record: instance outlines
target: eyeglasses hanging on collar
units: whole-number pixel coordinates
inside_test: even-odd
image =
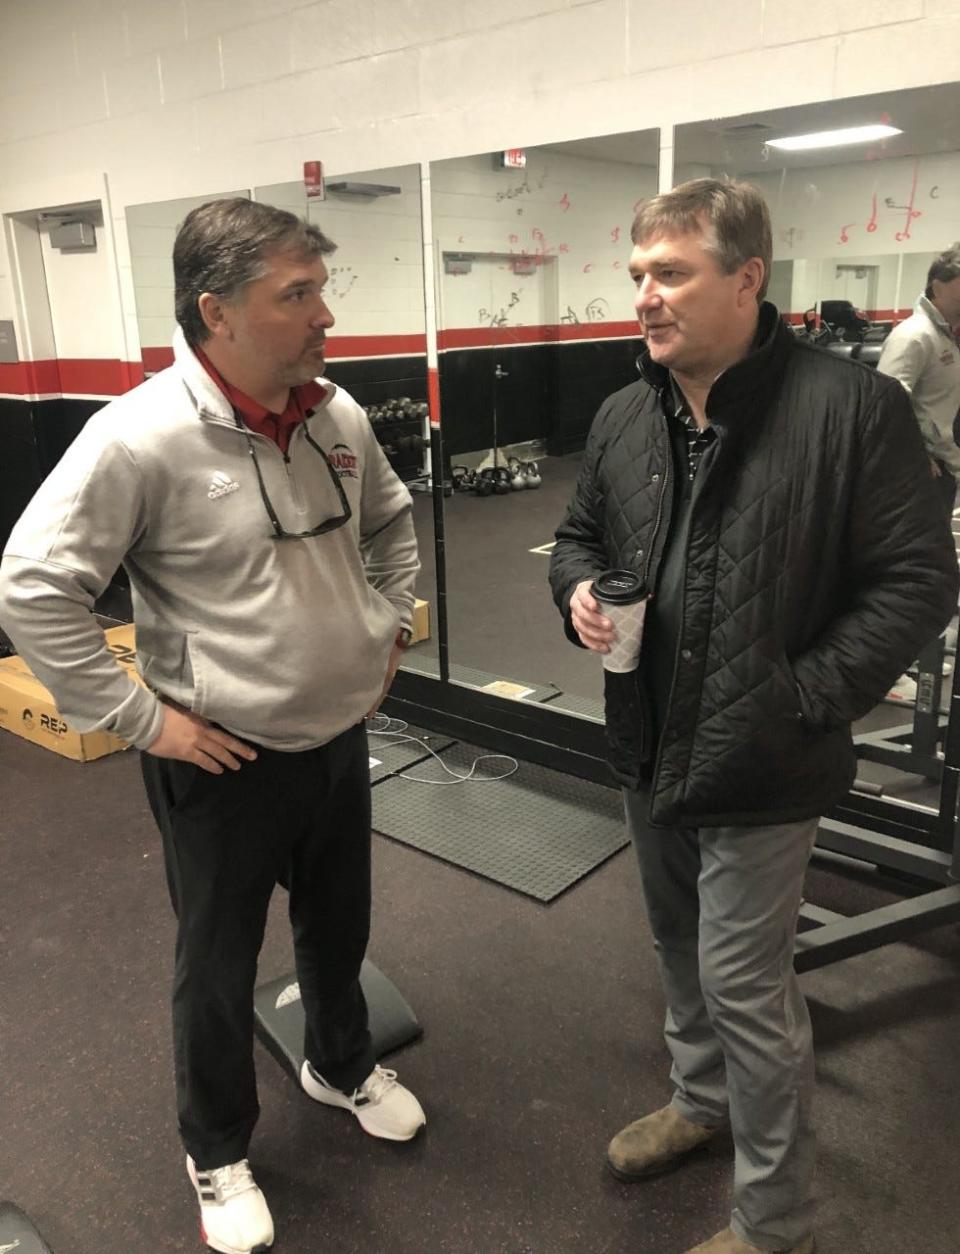
[[[256,455],[254,442],[248,429],[243,423],[239,414],[235,409],[234,414],[236,425],[243,432],[255,471],[261,498],[273,529],[273,539],[280,540],[312,538],[338,529],[350,521],[352,514],[351,506],[342,485],[339,474],[322,449],[311,437],[305,425],[303,429],[306,441],[317,453],[326,467],[340,503],[341,513],[337,516],[329,518],[308,530],[289,533],[282,525],[267,492],[261,469]]]

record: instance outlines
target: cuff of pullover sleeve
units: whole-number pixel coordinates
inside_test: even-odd
[[[145,749],[157,739],[161,732],[164,718],[163,705],[159,698],[152,692],[137,685],[130,697],[119,710],[111,730],[138,749]]]

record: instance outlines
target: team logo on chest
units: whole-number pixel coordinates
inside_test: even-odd
[[[336,443],[328,456],[330,463],[337,471],[341,479],[345,477],[358,478],[357,468],[359,459],[345,443]]]

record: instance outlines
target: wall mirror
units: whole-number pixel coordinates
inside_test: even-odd
[[[628,270],[630,227],[636,203],[656,192],[660,132],[648,130],[505,152],[485,153],[435,163],[430,166],[437,301],[441,412],[446,476],[454,486],[444,505],[450,679],[483,692],[601,719],[601,661],[567,643],[545,579],[554,532],[573,490],[589,423],[605,396],[634,379],[637,335]]]
[[[772,212],[774,256],[769,296],[795,331],[816,338],[828,352],[852,356],[874,367],[891,325],[909,315],[922,292],[931,260],[960,236],[955,208],[960,196],[960,84],[949,84],[706,121],[676,128],[674,183],[699,176],[727,174],[749,180],[763,191]],[[940,749],[955,664],[956,619],[944,643],[934,642],[890,696],[854,728],[861,748],[857,790],[907,802],[935,813],[939,809],[942,768]],[[899,133],[828,147],[823,133],[870,126],[890,128]],[[813,135],[810,148],[783,149],[779,142]]]

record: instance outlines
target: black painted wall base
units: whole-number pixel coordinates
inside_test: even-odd
[[[415,401],[427,401],[427,378],[426,359],[423,355],[392,358],[371,358],[343,361],[334,360],[328,363],[327,374],[332,381],[345,389],[363,406],[378,405],[397,397],[408,396]]]
[[[618,339],[470,349],[445,350],[440,357],[440,385],[445,450],[451,457],[493,446],[494,408],[496,404],[497,444],[501,446],[535,440],[546,441],[548,453],[558,455],[582,450],[592,420],[605,397],[637,379],[635,363],[640,340]],[[498,364],[507,374],[498,380],[495,372]]]
[[[14,524],[46,476],[55,465],[91,415],[105,405],[105,401],[62,398],[38,401],[2,398],[0,402],[0,548],[4,546]]]

